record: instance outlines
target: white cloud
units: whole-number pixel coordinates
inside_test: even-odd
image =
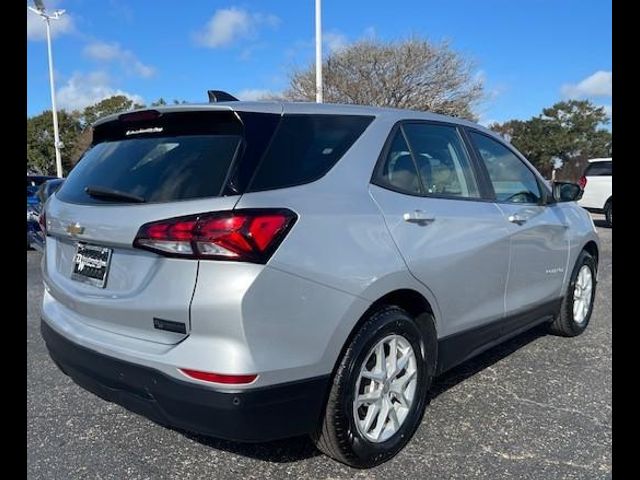
[[[267,26],[273,28],[279,26],[280,20],[277,16],[269,14],[251,13],[246,10],[233,7],[230,8],[217,10],[201,31],[195,34],[195,39],[197,43],[205,47],[214,48],[228,46],[240,40],[254,37],[258,29],[262,26]]]
[[[265,89],[246,89],[239,92],[237,96],[239,100],[250,101],[260,100],[268,96],[273,95],[272,91]]]
[[[141,62],[134,53],[129,50],[123,48],[117,43],[94,42],[85,46],[83,51],[86,56],[96,61],[107,62],[116,61],[121,63],[125,71],[129,72],[144,78],[152,77],[155,73],[155,68]]]
[[[336,52],[341,50],[345,48],[348,44],[348,40],[347,36],[339,32],[335,31],[332,31],[323,33],[323,42],[327,48],[330,53]]]
[[[88,74],[75,73],[66,83],[63,87],[59,88],[57,92],[57,99],[59,107],[68,110],[78,110],[114,95],[123,95],[138,103],[144,103],[143,98],[138,95],[129,93],[115,88],[110,85],[110,78],[105,72],[93,72]]]
[[[576,97],[598,96],[611,97],[612,95],[612,71],[601,71],[596,72],[583,80],[576,84],[566,84],[562,86],[562,93],[567,97],[575,98]]]
[[[115,59],[119,57],[121,53],[121,49],[117,44],[113,43],[112,44],[100,42],[95,42],[85,46],[84,50],[84,54],[90,58],[95,60],[110,61]]]
[[[27,39],[35,41],[44,40],[46,39],[46,30],[45,23],[40,16],[29,10],[27,10]],[[66,13],[57,20],[50,20],[52,38],[72,32],[74,29],[73,17]]]

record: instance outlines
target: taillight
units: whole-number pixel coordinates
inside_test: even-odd
[[[44,209],[43,209],[39,217],[38,221],[40,228],[45,236],[46,236],[46,215]]]
[[[586,186],[587,182],[587,179],[585,175],[581,176],[578,182],[579,185],[582,190],[584,190]]]
[[[256,209],[209,213],[169,219],[145,224],[139,230],[133,243],[134,247],[149,250],[166,256],[201,259],[244,261],[256,263],[266,263],[292,226],[298,216],[286,209]]]

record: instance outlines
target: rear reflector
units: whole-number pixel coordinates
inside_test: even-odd
[[[255,263],[266,263],[291,228],[297,217],[293,212],[285,209],[251,209],[209,213],[163,220],[146,224],[141,227],[133,243],[134,247],[149,250],[166,256],[201,259],[243,261]]]
[[[179,369],[182,373],[191,378],[214,383],[227,384],[248,384],[254,381],[257,377],[257,375],[230,375],[199,371],[187,369]]]

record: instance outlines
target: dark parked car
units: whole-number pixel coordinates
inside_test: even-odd
[[[38,186],[28,184],[27,187],[27,249],[31,248],[31,243],[34,235],[39,229],[38,221],[39,213],[39,200],[37,196]]]
[[[41,251],[44,246],[44,236],[39,224],[40,217],[40,213],[44,204],[49,197],[58,190],[64,181],[64,179],[53,177],[44,177],[46,180],[38,187],[30,185],[27,186],[27,248],[33,247]]]

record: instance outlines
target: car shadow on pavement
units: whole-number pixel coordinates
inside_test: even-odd
[[[195,434],[177,429],[182,435],[205,446],[254,459],[275,463],[291,463],[321,455],[309,438],[305,436],[275,441],[259,443],[241,443],[222,440]],[[435,379],[431,388],[427,404],[441,394],[468,378],[498,362],[529,343],[547,334],[547,327],[543,324],[519,335],[467,361]]]
[[[511,339],[490,349],[467,361],[457,366],[435,379],[431,387],[429,394],[429,402],[456,385],[479,372],[493,365],[523,347],[539,338],[546,336],[548,332],[548,325],[544,323],[518,335]]]
[[[275,463],[288,463],[308,459],[322,454],[315,447],[309,437],[305,436],[296,437],[280,440],[258,443],[242,443],[223,440],[213,438],[178,430],[184,436],[205,446],[254,459]]]

